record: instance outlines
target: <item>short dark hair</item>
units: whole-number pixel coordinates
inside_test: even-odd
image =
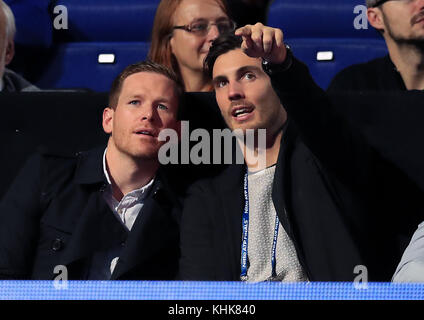
[[[368,8],[372,7],[376,7],[376,5],[381,1],[377,0],[366,0],[366,4]]]
[[[146,60],[132,64],[126,67],[114,80],[111,86],[109,94],[109,108],[115,109],[118,103],[119,97],[122,87],[124,80],[131,75],[141,72],[148,72],[155,73],[163,75],[171,80],[175,82],[175,89],[178,99],[180,99],[183,93],[183,86],[177,75],[171,70],[167,67],[149,60]]]
[[[222,34],[214,40],[204,61],[204,66],[203,64],[205,74],[210,78],[212,78],[213,71],[213,67],[216,61],[219,56],[228,52],[236,49],[241,48],[242,40],[242,36],[237,36],[232,33],[226,33]]]

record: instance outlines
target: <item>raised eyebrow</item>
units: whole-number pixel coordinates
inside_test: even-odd
[[[209,23],[209,20],[205,18],[197,18],[190,22],[190,24],[200,22]],[[215,23],[226,21],[228,20],[228,18],[224,16],[220,17],[215,20]]]
[[[240,77],[247,72],[253,72],[251,71],[260,72],[262,71],[262,68],[252,65],[247,65],[249,66],[244,66],[238,69],[237,68],[236,75],[238,77]],[[214,84],[220,81],[224,80],[228,80],[228,77],[223,75],[219,75],[212,79]]]
[[[197,18],[193,20],[189,23],[192,24],[190,23],[202,22],[206,22],[207,24],[208,20],[204,18]]]
[[[156,105],[157,104],[161,104],[164,103],[168,105],[171,103],[171,100],[165,97],[162,97],[155,100]]]
[[[217,21],[215,22],[228,21],[229,20],[228,17],[224,16],[220,17],[214,21]]]
[[[223,76],[215,76],[217,77],[213,78],[212,82],[214,83],[212,84],[217,84],[219,82],[223,80],[227,80],[227,77]]]
[[[253,66],[248,65],[250,66],[244,66],[237,70],[237,76],[240,77],[247,72],[261,72],[262,70],[262,68],[255,66],[251,65]]]
[[[128,100],[133,99],[143,99],[144,97],[142,95],[138,94],[132,94],[134,95],[129,95],[127,98]]]

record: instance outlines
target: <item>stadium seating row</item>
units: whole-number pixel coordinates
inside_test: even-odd
[[[314,79],[325,90],[335,74],[349,65],[368,61],[374,58],[383,56],[387,54],[387,49],[384,41],[377,31],[368,24],[366,16],[365,0],[305,0],[301,1],[289,0],[275,0],[270,7],[268,15],[268,22],[270,26],[281,28],[285,34],[286,41],[292,48],[296,56],[307,64]]]
[[[15,12],[19,32],[16,40],[20,50],[28,50],[37,45],[44,48],[43,57],[30,59],[41,65],[37,69],[37,74],[28,77],[43,89],[84,88],[100,92],[107,91],[113,78],[127,65],[146,58],[150,43],[150,37],[155,11],[160,0],[90,0],[47,0],[37,1],[37,5],[24,7],[21,1],[7,0]],[[268,14],[268,25],[284,29],[286,40],[291,46],[296,56],[307,63],[314,78],[321,87],[326,88],[334,75],[343,68],[354,63],[364,62],[387,53],[384,41],[372,27],[366,23],[364,0],[303,0],[274,0],[270,6]],[[54,19],[66,19],[66,29],[55,29]],[[36,26],[32,26],[35,20],[26,18],[36,16]]]

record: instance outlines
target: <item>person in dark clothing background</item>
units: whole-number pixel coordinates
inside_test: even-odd
[[[389,54],[384,57],[373,60],[369,62],[348,67],[335,76],[328,88],[329,92],[342,91],[391,91],[424,90],[424,1],[367,0],[367,13],[369,23],[379,32],[386,42]]]

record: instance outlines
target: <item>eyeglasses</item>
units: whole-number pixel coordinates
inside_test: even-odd
[[[236,25],[234,21],[230,20],[223,20],[215,23],[210,23],[207,21],[197,21],[192,23],[188,25],[176,26],[173,27],[172,30],[177,29],[181,29],[194,34],[198,36],[206,36],[213,25],[217,27],[218,31],[220,34],[234,31],[236,29]]]
[[[414,0],[379,0],[381,1],[377,1],[372,7],[376,7],[380,6],[385,3],[389,1],[405,2],[406,3],[412,2]]]

